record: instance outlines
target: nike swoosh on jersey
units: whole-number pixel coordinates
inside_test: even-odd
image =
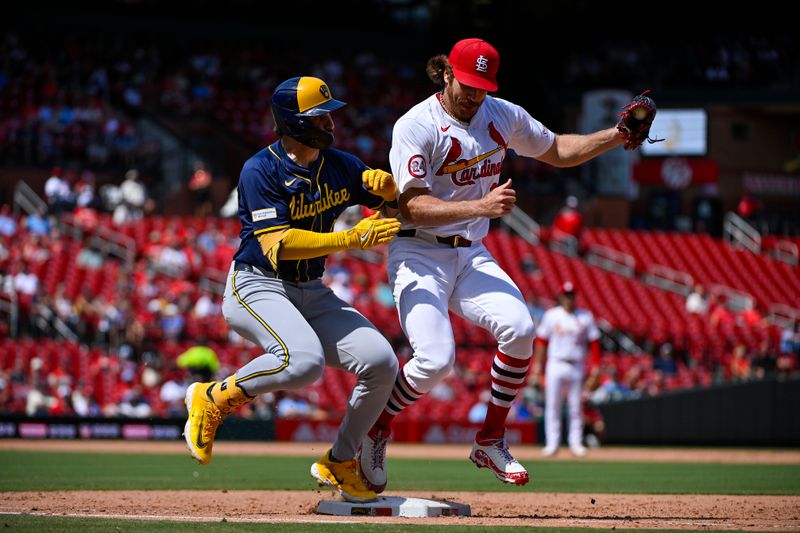
[[[363,235],[359,237],[362,244],[364,244],[368,241],[367,240],[373,229],[373,226],[370,226],[367,232]]]
[[[440,126],[440,128],[442,132],[446,132],[450,127],[450,125],[446,126]]]
[[[296,177],[295,177],[290,180],[286,180],[284,181],[284,185],[288,187],[294,184],[298,178]]]

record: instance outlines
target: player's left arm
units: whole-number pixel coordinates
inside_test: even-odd
[[[546,312],[536,331],[536,336],[534,344],[533,363],[533,373],[537,375],[541,373],[549,339],[552,333],[551,314]]]
[[[601,333],[596,323],[592,314],[588,312],[588,320],[587,337],[590,357],[588,363],[589,368],[594,368],[599,366],[601,357],[601,345],[600,343]]]
[[[611,149],[624,144],[626,140],[615,127],[585,135],[575,134],[562,134],[556,135],[550,148],[536,159],[556,167],[570,167],[579,165]]]

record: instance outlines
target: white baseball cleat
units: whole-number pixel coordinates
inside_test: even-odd
[[[582,457],[586,456],[587,452],[587,448],[580,444],[576,444],[578,445],[574,445],[570,446],[570,450],[573,455],[577,457]]]
[[[523,485],[529,483],[529,475],[527,471],[511,454],[503,437],[496,440],[486,445],[480,445],[477,441],[474,442],[470,457],[473,463],[479,468],[489,468],[498,479],[506,483],[518,485]]]
[[[558,451],[558,446],[547,446],[543,448],[541,452],[542,456],[546,457],[550,457],[555,456]]]
[[[366,486],[377,494],[379,494],[384,491],[387,483],[386,448],[391,434],[390,430],[381,430],[374,427],[362,440],[361,446],[358,452],[358,458],[362,476]]]

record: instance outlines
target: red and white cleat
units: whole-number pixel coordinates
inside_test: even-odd
[[[374,428],[363,438],[361,446],[358,452],[358,459],[362,476],[366,486],[377,494],[383,493],[387,484],[386,449],[391,433],[389,430],[381,430]]]
[[[480,468],[490,468],[497,478],[505,483],[520,485],[526,485],[529,481],[529,475],[527,471],[511,454],[503,437],[493,441],[485,445],[481,445],[476,441],[473,445],[470,458],[475,465]]]

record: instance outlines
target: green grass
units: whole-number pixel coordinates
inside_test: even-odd
[[[198,522],[188,523],[157,521],[140,521],[116,519],[92,519],[68,517],[48,517],[24,515],[0,515],[0,530],[18,532],[48,532],[69,533],[122,532],[120,533],[145,532],[194,533],[198,531],[209,532],[226,532],[293,533],[318,531],[328,529],[346,533],[375,533],[387,530],[412,533],[455,533],[466,530],[470,533],[506,532],[567,533],[590,533],[597,530],[581,528],[545,528],[533,527],[416,525],[356,524],[344,524],[340,523],[324,528],[319,524],[282,524],[218,522]],[[686,531],[659,529],[657,533],[686,533]],[[615,529],[615,533],[629,533],[639,530],[625,529]]]
[[[571,462],[523,461],[532,473],[533,482],[524,488],[502,485],[486,470],[477,470],[468,460],[428,460],[397,459],[389,461],[390,490],[526,492],[649,493],[658,494],[727,494],[800,495],[800,465],[696,463],[606,462],[576,461]],[[71,453],[0,451],[0,491],[76,490],[191,489],[265,490],[274,489],[308,490],[316,487],[308,471],[312,459],[299,457],[218,456],[209,466],[199,466],[187,457],[172,455],[139,455],[104,453]]]

